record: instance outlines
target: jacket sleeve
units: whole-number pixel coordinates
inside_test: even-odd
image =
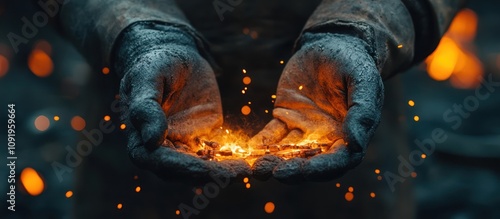
[[[197,43],[203,44],[201,38],[191,26],[181,11],[173,0],[72,0],[64,4],[60,16],[60,22],[64,31],[91,64],[100,64],[109,65],[111,60],[110,54],[112,53],[113,46],[122,31],[135,22],[148,21],[163,23],[169,25],[173,25],[182,28],[192,35],[198,41]]]
[[[327,32],[352,35],[363,39],[369,46],[368,50],[374,59],[384,79],[389,77],[408,68],[413,64],[421,61],[434,50],[456,13],[464,6],[465,0],[349,0],[323,0],[310,17],[302,32]],[[300,49],[300,37],[296,46]]]

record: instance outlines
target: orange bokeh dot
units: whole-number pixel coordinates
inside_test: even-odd
[[[201,195],[203,191],[201,188],[197,188],[195,191],[196,196],[197,195]]]
[[[25,189],[30,195],[35,196],[39,195],[43,192],[44,188],[44,183],[41,177],[35,169],[28,167],[24,169],[23,169],[20,176],[22,185]]]
[[[338,188],[342,185],[340,183],[336,183],[336,187]]]
[[[375,173],[378,174],[380,174],[380,170],[379,169],[375,169]]]
[[[136,192],[140,192],[141,191],[141,187],[139,186],[138,185],[135,189]]]
[[[408,105],[413,107],[415,104],[416,103],[412,100],[409,100],[408,103]]]
[[[176,215],[180,215],[180,210],[176,210],[175,213]]]
[[[247,76],[243,78],[243,82],[245,85],[249,85],[251,82],[251,78]]]
[[[120,127],[120,129],[124,130],[126,127],[126,125],[125,124],[121,124]]]
[[[74,116],[71,120],[71,125],[74,130],[79,131],[83,130],[85,128],[86,124],[85,120],[82,117],[78,116]]]
[[[243,180],[244,183],[248,183],[249,181],[248,177],[245,177]]]
[[[246,183],[245,187],[248,189],[252,186],[251,185],[250,183]]]
[[[35,128],[40,131],[44,131],[48,129],[50,125],[50,123],[49,119],[45,116],[41,115],[36,118],[34,122]]]
[[[111,119],[109,115],[105,115],[107,116],[104,116],[104,120],[107,121],[109,121]]]
[[[54,121],[59,121],[60,119],[60,117],[59,116],[55,116],[53,117]]]
[[[5,57],[1,55],[0,56],[0,78],[4,76],[7,72],[9,68],[9,63],[6,57]]]
[[[348,191],[351,192],[355,191],[354,190],[353,187],[348,187]]]
[[[108,74],[110,71],[111,70],[107,67],[103,67],[102,69],[102,73],[104,74]]]
[[[34,74],[39,77],[46,77],[50,75],[52,73],[53,69],[53,64],[52,60],[48,54],[42,50],[38,49],[34,49],[29,56],[28,61],[28,66],[29,68],[33,73]]]
[[[414,121],[418,122],[419,120],[419,116],[414,116]]]
[[[375,198],[376,196],[377,195],[373,192],[371,192],[370,195],[370,197]]]
[[[70,190],[71,191],[67,191],[65,195],[67,199],[68,198],[69,198],[73,196],[73,192]]]
[[[345,199],[348,201],[352,201],[354,197],[354,194],[351,192],[347,192],[345,195]]]
[[[117,209],[122,209],[123,205],[120,203],[118,204],[117,205]]]
[[[251,111],[251,108],[248,106],[246,105],[241,108],[241,113],[244,115],[249,115]]]
[[[267,213],[269,213],[269,214],[274,212],[275,208],[275,206],[273,202],[267,202],[264,207],[264,211]]]

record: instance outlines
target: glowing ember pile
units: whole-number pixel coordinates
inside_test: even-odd
[[[329,148],[332,144],[324,143],[319,143],[313,142],[301,144],[287,144],[279,145],[275,144],[267,145],[262,145],[244,148],[235,144],[229,144],[221,145],[215,141],[198,140],[199,151],[197,149],[196,155],[205,160],[216,160],[214,161],[229,159],[244,159],[251,164],[256,159],[264,155],[275,155],[287,159],[297,157],[308,158],[321,153]]]

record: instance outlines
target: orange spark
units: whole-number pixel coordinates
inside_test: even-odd
[[[273,202],[267,202],[266,204],[265,202],[264,211],[269,214],[270,214],[274,212],[275,208],[275,206]]]
[[[71,198],[73,196],[73,192],[70,190],[66,192],[65,195],[66,198]]]
[[[352,201],[354,197],[354,194],[351,192],[347,192],[345,195],[345,196],[346,201]]]

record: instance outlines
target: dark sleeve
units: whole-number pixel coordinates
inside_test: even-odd
[[[197,37],[196,33],[173,0],[72,0],[64,4],[59,18],[64,31],[87,59],[87,60],[93,64],[109,65],[111,53],[115,42],[121,32],[127,27],[136,22],[143,21],[152,21],[176,26],[184,29],[195,37]]]
[[[387,78],[410,67],[414,63],[421,61],[434,50],[456,13],[463,7],[465,0],[357,0],[324,0],[313,13],[304,27],[303,32],[326,32],[352,35],[363,39],[369,46],[368,50],[374,59],[383,77]],[[300,37],[296,46],[300,47]]]

